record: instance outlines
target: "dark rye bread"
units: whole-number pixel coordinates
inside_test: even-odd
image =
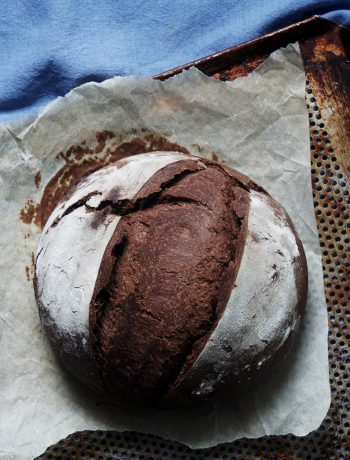
[[[207,166],[203,169],[189,161],[170,165],[155,174],[140,191],[129,211],[123,216],[111,241],[107,248],[101,265],[104,269],[98,278],[90,311],[90,332],[95,356],[100,367],[103,384],[108,392],[132,401],[156,402],[166,395],[178,377],[188,369],[200,352],[220,317],[229,297],[239,265],[245,240],[246,226],[246,216],[249,200],[241,175],[229,174],[215,164],[202,160]]]
[[[36,261],[35,291],[41,319],[53,347],[63,364],[77,377],[112,401],[122,400],[168,407],[189,407],[204,401],[216,401],[229,398],[253,385],[283,360],[295,337],[305,308],[307,292],[307,265],[301,241],[287,213],[268,193],[245,176],[223,164],[176,152],[157,152],[126,158],[91,174],[77,184],[51,214],[40,239]]]

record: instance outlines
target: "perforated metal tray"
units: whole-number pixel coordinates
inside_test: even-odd
[[[144,460],[169,459],[188,460],[211,459],[233,460],[262,459],[275,460],[294,459],[332,459],[343,460],[350,459],[350,210],[350,31],[316,16],[276,32],[156,76],[155,78],[164,79],[194,65],[207,74],[222,80],[233,80],[239,76],[246,75],[259,65],[271,52],[291,42],[299,41],[306,73],[306,100],[308,105],[310,121],[311,167],[315,213],[317,219],[323,262],[323,273],[329,320],[329,355],[332,402],[327,416],[318,430],[305,437],[285,436],[272,436],[249,440],[245,439],[203,450],[192,450],[178,443],[164,440],[154,435],[131,432],[97,431],[76,432],[47,449],[38,459],[127,459]]]

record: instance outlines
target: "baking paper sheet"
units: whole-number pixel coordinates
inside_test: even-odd
[[[0,179],[1,183],[0,334],[0,458],[30,458],[43,452],[47,446],[75,431],[89,429],[135,430],[153,433],[197,447],[206,447],[244,437],[258,437],[268,434],[287,434],[304,435],[317,428],[326,414],[330,401],[327,348],[327,314],[323,289],[321,258],[313,208],[310,172],[308,118],[304,97],[305,78],[298,46],[291,46],[273,53],[253,74],[230,83],[217,81],[193,69],[162,82],[146,77],[113,78],[100,84],[88,83],[50,104],[37,119],[28,126],[0,126]],[[305,320],[292,352],[282,366],[275,370],[271,378],[238,401],[216,405],[212,408],[171,413],[141,409],[129,411],[108,406],[61,368],[50,349],[40,324],[32,286],[30,269],[32,253],[36,248],[40,230],[35,224],[24,224],[18,216],[28,198],[39,201],[45,185],[53,174],[62,166],[64,160],[56,158],[57,153],[83,141],[93,142],[95,131],[109,130],[121,136],[130,130],[141,135],[143,130],[166,133],[168,138],[194,153],[209,157],[214,151],[218,158],[250,176],[264,187],[287,209],[299,230],[306,250],[310,276],[309,293]],[[42,177],[41,185],[36,189],[34,178],[40,169]]]

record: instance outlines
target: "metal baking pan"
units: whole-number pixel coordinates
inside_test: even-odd
[[[194,65],[208,75],[221,80],[231,80],[248,74],[254,69],[273,51],[295,41],[299,41],[306,74],[306,101],[309,110],[310,128],[310,168],[313,186],[313,195],[323,261],[323,273],[329,320],[329,348],[330,380],[332,400],[328,414],[319,429],[304,437],[288,436],[270,436],[257,439],[245,439],[203,450],[193,450],[178,443],[164,440],[156,436],[132,432],[88,431],[74,433],[50,447],[38,459],[85,459],[130,458],[138,460],[167,459],[195,460],[208,458],[244,460],[253,459],[327,459],[350,460],[350,217],[350,30],[314,15],[308,19],[235,47],[227,49],[157,75],[153,78],[165,79]]]

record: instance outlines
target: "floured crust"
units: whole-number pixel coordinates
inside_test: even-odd
[[[267,194],[252,190],[250,194],[251,200],[248,219],[248,231],[243,255],[234,288],[221,318],[202,351],[185,376],[177,381],[167,396],[167,402],[172,404],[188,402],[189,404],[197,399],[213,399],[219,393],[220,397],[232,398],[239,388],[250,383],[257,384],[257,376],[284,357],[285,353],[298,329],[305,306],[307,290],[307,269],[305,255],[293,225],[284,209]]]
[[[175,152],[161,152],[154,156],[142,155],[131,157],[111,166],[103,168],[92,174],[79,183],[73,195],[54,210],[46,224],[39,242],[36,260],[34,286],[41,319],[52,343],[60,358],[73,374],[90,385],[101,388],[100,373],[92,352],[89,336],[89,308],[103,255],[120,219],[120,214],[95,211],[111,200],[125,202],[132,200],[146,182],[159,170],[172,163],[183,160],[188,156]]]
[[[53,345],[65,365],[82,381],[114,398],[173,406],[190,405],[206,399],[218,400],[227,397],[250,381],[257,381],[260,375],[283,358],[295,334],[306,302],[307,282],[306,261],[302,246],[288,215],[264,190],[242,174],[215,162],[175,152],[157,152],[128,158],[93,173],[81,182],[65,202],[56,208],[46,225],[38,247],[35,287],[41,318]]]

